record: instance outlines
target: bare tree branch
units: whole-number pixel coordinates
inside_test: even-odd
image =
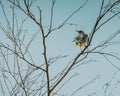
[[[83,88],[94,82],[96,80],[100,78],[98,77],[97,75],[94,79],[85,84],[74,91],[71,96],[73,96],[79,91]]]
[[[116,45],[120,44],[119,40],[117,41],[116,37],[120,34],[120,30],[117,31],[112,34],[107,38],[94,46],[92,46],[93,39],[97,33],[97,31],[110,21],[116,17],[119,17],[116,19],[119,19],[120,11],[120,1],[118,0],[102,0],[98,15],[95,22],[90,31],[89,41],[83,49],[77,53],[77,55],[71,58],[67,63],[63,61],[70,55],[57,55],[52,57],[50,56],[49,58],[49,50],[51,51],[47,45],[48,36],[54,31],[58,30],[62,28],[66,25],[73,25],[78,26],[77,24],[69,23],[70,19],[77,13],[87,4],[89,0],[87,0],[74,11],[60,24],[56,27],[53,26],[54,16],[54,11],[57,0],[52,0],[51,3],[50,11],[49,26],[45,25],[43,21],[44,17],[43,11],[41,6],[37,4],[39,0],[22,0],[24,1],[16,0],[6,0],[7,3],[9,3],[12,18],[10,20],[2,0],[0,2],[3,18],[5,22],[5,23],[0,22],[0,28],[1,34],[3,34],[6,41],[0,41],[0,58],[1,62],[0,67],[0,75],[2,76],[2,80],[0,80],[0,86],[3,95],[6,95],[6,91],[11,96],[21,95],[30,96],[52,96],[50,95],[66,96],[61,93],[59,95],[59,93],[69,81],[77,75],[77,74],[71,75],[73,76],[67,78],[68,74],[71,72],[75,71],[76,68],[81,66],[81,65],[90,63],[91,62],[96,62],[96,58],[94,59],[93,59],[88,55],[93,54],[98,54],[103,56],[108,63],[109,63],[118,70],[120,70],[120,68],[113,63],[110,59],[111,57],[116,60],[120,61],[119,55],[112,52],[108,52],[107,53],[106,48],[110,47],[116,44]],[[41,54],[37,56],[42,56],[42,60],[37,64],[34,62],[38,62],[33,57],[33,52],[30,51],[32,47],[33,41],[37,39],[36,38],[40,31],[40,36],[37,40],[39,40]],[[29,17],[33,22],[32,23],[38,27],[38,31],[34,30],[36,32],[32,33],[30,38],[26,43],[27,35],[28,37],[27,32],[32,29],[25,29],[24,25],[27,21]],[[98,79],[96,76],[95,78],[83,85],[76,88],[71,95],[72,96],[76,94],[81,90]],[[65,68],[61,69],[57,72],[52,76],[52,67],[55,68],[58,63],[58,62],[65,63]],[[112,89],[108,95],[108,96],[112,95],[114,91],[115,91],[119,84],[119,79],[116,84],[113,89]],[[16,16],[18,16],[17,11],[20,11],[19,10],[24,14],[23,18],[20,22],[20,19]],[[105,90],[103,87],[105,94],[108,92],[109,87],[109,83],[106,84],[107,88]],[[96,92],[89,92],[93,94],[86,95],[88,96],[92,96],[96,94]],[[35,14],[33,11],[34,7],[35,9],[36,7],[37,11]],[[115,74],[114,76],[110,82],[114,79],[115,79]],[[45,28],[48,28],[48,32],[47,32]],[[115,41],[113,40],[116,39]]]
[[[87,4],[88,0],[86,0],[82,5],[69,16],[67,17],[69,18],[65,19],[65,22],[64,20],[62,24],[61,24],[56,28],[51,29],[51,31],[57,30],[61,28],[66,24],[69,19],[72,19],[70,18],[74,16],[72,15],[74,15],[78,12],[79,12],[81,8],[82,8]],[[47,36],[47,35],[46,34],[46,36]]]

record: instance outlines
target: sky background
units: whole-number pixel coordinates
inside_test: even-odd
[[[78,12],[71,18],[69,20],[67,23],[71,23],[76,25],[71,25],[67,24],[59,30],[53,31],[46,40],[47,40],[47,57],[50,58],[60,55],[68,55],[68,57],[57,61],[55,65],[54,63],[50,68],[51,74],[51,76],[53,76],[67,65],[68,65],[71,60],[80,52],[80,48],[73,43],[75,42],[72,42],[74,38],[77,34],[74,30],[82,30],[88,34],[93,31],[92,30],[98,15],[101,3],[102,0],[88,0],[88,3]],[[60,92],[65,94],[65,96],[69,96],[74,90],[92,80],[96,77],[96,76],[101,77],[95,81],[82,89],[76,94],[73,96],[89,96],[89,94],[95,94],[92,96],[104,96],[104,92],[103,87],[104,85],[112,80],[110,88],[107,94],[110,94],[111,91],[114,87],[117,81],[120,80],[120,72],[118,71],[113,81],[112,79],[117,69],[114,67],[107,61],[106,61],[104,57],[100,55],[90,54],[86,60],[86,62],[90,60],[96,60],[96,62],[90,62],[77,67],[71,72],[70,72],[68,76],[65,80],[66,80],[71,76],[75,74],[79,74],[77,76],[73,78],[70,82],[66,84]],[[25,23],[23,27],[23,31],[27,29],[28,30],[26,34],[25,42],[27,45],[29,41],[33,34],[38,33],[37,36],[33,42],[30,47],[30,51],[32,54],[34,62],[38,65],[42,63],[44,63],[42,54],[43,50],[41,35],[38,28],[33,21],[28,18]],[[67,18],[78,8],[86,1],[84,0],[56,0],[55,7],[54,5],[53,24],[53,28],[55,28],[61,24]],[[109,22],[107,23],[97,31],[89,48],[90,49],[91,49],[102,41],[109,37],[112,33],[117,31],[120,27],[120,21],[118,18],[114,18]],[[38,20],[38,14],[39,16],[38,9],[35,7],[39,5],[42,11],[42,21],[44,28],[45,32],[48,32],[48,27],[50,23],[50,16],[51,0],[38,0],[33,6],[32,11],[35,15],[35,16]],[[119,52],[120,45],[116,45],[108,47],[103,51],[105,52],[115,52],[120,58],[120,50]],[[5,7],[6,13],[12,25],[11,17],[11,13],[9,3],[5,0],[1,0]],[[15,10],[18,21],[19,26],[21,25],[21,21],[26,17],[19,9]],[[12,44],[11,43],[3,33],[4,32],[0,32],[0,41],[9,44],[7,43]],[[0,10],[0,23],[6,27],[6,22],[1,9]],[[113,91],[114,95],[112,96],[120,96],[120,85],[118,85],[116,89],[116,90]],[[119,67],[120,69],[120,61],[110,57],[110,59],[113,63],[115,65]],[[113,40],[118,42],[119,38],[119,37],[118,36]],[[109,13],[104,19],[108,18],[110,15]],[[14,45],[10,45],[11,47]],[[108,96],[110,95],[105,95]]]

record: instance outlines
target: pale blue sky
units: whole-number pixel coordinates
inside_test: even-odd
[[[59,30],[57,30],[50,34],[50,36],[46,39],[47,41],[47,54],[49,59],[58,55],[70,55],[66,58],[57,62],[50,67],[51,73],[51,75],[54,75],[67,65],[80,51],[80,48],[75,45],[73,41],[73,38],[78,34],[74,31],[77,30],[82,30],[86,32],[88,34],[91,32],[98,15],[99,10],[100,6],[102,0],[88,0],[88,3],[67,22],[68,23],[78,24],[77,25],[66,25],[62,28]],[[70,72],[68,76],[65,80],[74,74],[80,74],[74,78],[68,83],[66,85],[60,92],[66,94],[65,96],[69,96],[74,90],[88,82],[92,80],[96,75],[100,75],[100,79],[97,80],[81,90],[76,94],[73,96],[87,96],[92,93],[97,93],[92,96],[104,96],[104,92],[103,87],[104,84],[110,81],[114,73],[117,69],[111,65],[108,61],[106,61],[104,57],[100,55],[90,54],[86,60],[90,60],[92,59],[97,61],[95,62],[91,62],[87,64],[83,65],[82,65]],[[85,1],[86,0],[56,0],[54,12],[53,17],[53,27],[55,27],[59,25],[73,12],[82,5]],[[90,49],[97,45],[99,43],[104,40],[111,34],[119,29],[120,21],[118,18],[115,18],[103,26],[100,30],[98,30],[94,37],[90,47],[88,48]],[[53,0],[38,0],[35,4],[33,9],[32,10],[36,17],[37,19],[39,14],[36,5],[40,6],[42,10],[42,21],[44,26],[48,26],[50,22],[50,15],[51,1]],[[43,60],[42,54],[43,50],[42,45],[42,39],[40,39],[41,35],[40,31],[36,38],[33,42],[30,48],[30,52],[32,53],[34,62],[38,65],[44,63]],[[29,41],[29,37],[30,39],[34,33],[38,32],[38,28],[32,20],[28,19],[27,20],[23,28],[24,30],[28,28],[28,31],[26,37],[26,45]],[[120,57],[119,44],[119,46],[108,47],[108,48],[103,51],[107,52],[115,52],[119,54]],[[16,8],[16,12],[19,22],[18,20],[19,24],[21,24],[21,20],[26,16],[21,14],[24,14]],[[11,17],[11,14],[9,7],[10,8],[7,4],[6,0],[1,0],[5,5],[6,12],[9,17],[9,21]],[[1,14],[0,18],[0,22],[4,25],[6,24],[4,17],[3,17],[1,9],[0,10],[0,14]],[[112,83],[114,85],[110,87],[111,91],[114,86],[117,80],[120,80],[119,76],[120,72],[119,72],[115,79]],[[110,59],[116,66],[120,67],[120,60],[119,62],[112,58]],[[6,40],[5,43],[8,43],[6,39],[6,37],[4,37],[3,33],[0,33],[0,40],[2,41]],[[120,92],[116,89],[113,96],[119,96]],[[47,27],[44,29],[46,33],[47,31]],[[119,40],[119,36],[114,40]],[[105,18],[109,17],[110,14],[105,17]],[[120,86],[118,86],[118,89],[120,89]],[[38,62],[43,62],[41,63]]]

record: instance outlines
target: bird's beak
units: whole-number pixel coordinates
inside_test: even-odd
[[[76,30],[75,30],[79,35],[80,33],[80,32]]]

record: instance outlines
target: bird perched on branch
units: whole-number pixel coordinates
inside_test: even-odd
[[[76,31],[78,34],[79,35],[74,38],[74,43],[75,41],[76,45],[81,47],[82,45],[83,47],[87,45],[88,43],[89,37],[88,39],[88,34],[87,34],[81,30],[77,31],[76,29]]]

